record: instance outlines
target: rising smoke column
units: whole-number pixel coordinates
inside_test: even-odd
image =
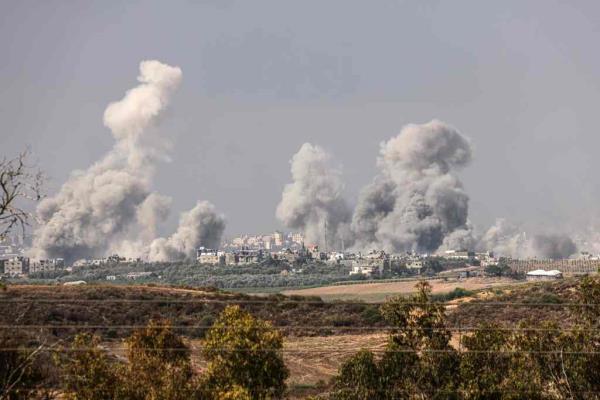
[[[470,228],[467,223],[469,198],[454,172],[470,163],[472,156],[472,148],[468,139],[455,129],[440,121],[434,120],[422,125],[412,124],[405,126],[397,136],[382,144],[378,160],[379,174],[362,192],[352,220],[352,228],[357,240],[356,247],[363,250],[372,247],[382,248],[388,251],[409,251],[434,252],[446,241],[445,245],[466,245],[473,242]]]
[[[137,242],[139,236],[149,238],[155,230],[154,224],[165,217],[168,200],[150,191],[150,183],[156,161],[166,158],[166,141],[154,135],[153,128],[162,111],[167,107],[171,96],[180,84],[182,77],[181,69],[152,60],[140,62],[139,85],[128,91],[121,100],[109,104],[104,113],[104,123],[111,131],[116,141],[112,149],[100,160],[86,170],[74,172],[57,194],[42,201],[37,210],[42,223],[34,234],[33,255],[37,257],[63,257],[68,261],[86,257],[98,257],[119,246],[131,236]]]
[[[523,230],[512,224],[503,218],[498,218],[495,222],[484,234],[480,239],[478,245],[479,250],[484,251],[491,251],[497,256],[517,258],[526,258],[530,256],[531,252],[531,246],[526,234]]]
[[[283,191],[281,200],[276,211],[277,218],[286,226],[304,232],[306,243],[315,243],[322,247],[340,248],[347,232],[351,214],[348,206],[343,197],[344,186],[341,175],[341,170],[332,166],[331,155],[319,146],[305,142],[291,160],[292,183],[286,185]]]
[[[194,208],[181,214],[178,230],[168,238],[159,238],[154,240],[150,246],[149,261],[176,261],[195,258],[197,248],[203,246],[209,248],[218,248],[220,244],[222,235],[225,228],[225,220],[223,215],[218,214],[214,206],[207,201],[199,202]]]

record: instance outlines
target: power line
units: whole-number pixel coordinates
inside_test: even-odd
[[[600,332],[600,328],[565,328],[561,327],[551,328],[519,327],[480,327],[458,326],[426,327],[417,328],[386,326],[343,326],[321,325],[271,325],[272,328],[281,329],[308,329],[341,330],[361,330],[400,331],[420,330],[421,331],[458,331],[475,332],[479,331],[536,332]],[[109,329],[148,329],[152,330],[169,328],[174,329],[209,329],[214,328],[214,325],[154,325],[150,327],[147,325],[110,325],[106,324],[92,325],[52,324],[44,324],[40,325],[0,325],[0,329]],[[220,325],[219,328],[226,328],[233,327],[233,325]]]
[[[493,354],[500,355],[529,354],[560,355],[600,355],[600,351],[575,351],[553,350],[465,350],[459,351],[455,349],[396,349],[374,348],[368,350],[374,353],[427,354]],[[305,353],[324,354],[347,353],[352,354],[356,354],[356,349],[347,349],[341,350],[321,349],[260,348],[252,349],[230,348],[211,348],[205,351],[212,352],[237,352],[250,353],[273,352],[307,354]],[[54,351],[79,352],[93,350],[128,351],[130,347],[99,347],[83,346],[81,347],[70,348],[24,347],[8,347],[0,348],[0,352],[29,351]],[[151,348],[135,347],[134,350],[148,351],[153,352],[189,352],[193,354],[204,350],[201,348]]]
[[[141,303],[160,304],[164,303],[169,304],[250,304],[262,304],[266,305],[270,304],[281,305],[315,305],[331,307],[337,307],[347,305],[353,305],[372,306],[388,304],[387,302],[337,301],[332,302],[303,300],[244,300],[202,299],[187,299],[183,300],[163,299],[59,299],[27,298],[11,299],[0,298],[0,303],[15,304],[36,302],[34,303],[55,304],[67,303],[71,305],[102,303],[112,304],[117,303],[132,304]],[[407,301],[399,303],[400,305],[429,307],[436,306],[462,306],[466,307],[477,306],[485,307],[490,306],[540,307],[600,307],[600,303],[548,302],[466,302],[462,303],[444,302],[427,302],[429,303]]]

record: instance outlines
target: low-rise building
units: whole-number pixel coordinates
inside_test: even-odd
[[[378,269],[374,266],[370,266],[364,265],[357,264],[353,265],[352,269],[349,273],[349,275],[363,275],[369,277],[379,273]]]
[[[34,260],[30,261],[30,267],[29,272],[30,274],[42,272],[49,272],[64,269],[65,265],[64,259],[60,258],[56,258],[54,259],[44,259]]]
[[[485,252],[481,253],[475,253],[475,259],[476,259],[480,262],[480,266],[485,268],[486,267],[492,265],[497,265],[498,263],[498,259],[496,259],[493,252]]]
[[[538,270],[534,270],[527,273],[527,280],[533,281],[546,280],[551,280],[562,279],[563,276],[561,271],[557,270],[550,270],[548,271],[540,269]]]
[[[86,283],[86,281],[80,280],[76,281],[71,281],[63,283],[63,286],[74,286],[85,285]]]
[[[474,256],[474,254],[475,253],[464,250],[446,250],[443,256],[446,258],[451,259],[469,259],[469,258]]]
[[[137,279],[148,277],[156,276],[157,275],[153,272],[131,272],[127,274],[124,276],[128,279],[136,280]]]
[[[415,271],[420,272],[424,266],[423,260],[421,259],[412,259],[407,261],[406,266],[407,269]]]
[[[386,260],[380,259],[370,259],[360,258],[352,261],[352,270],[350,271],[350,275],[356,274],[360,274],[369,276],[376,275],[380,275],[383,273],[386,266]]]
[[[263,250],[256,250],[244,248],[237,253],[238,260],[238,264],[243,265],[259,263],[263,260]]]
[[[24,276],[29,274],[29,270],[30,262],[29,258],[21,256],[17,256],[4,261],[4,274],[13,277]]]
[[[221,264],[225,262],[225,255],[217,250],[200,247],[197,251],[197,261],[201,264],[205,264],[216,265]]]
[[[228,252],[226,253],[225,254],[225,265],[237,265],[239,260],[237,253],[232,253]]]

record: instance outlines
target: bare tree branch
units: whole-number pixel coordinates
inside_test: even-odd
[[[29,208],[34,209],[31,203],[35,203],[43,198],[42,190],[45,179],[44,174],[34,166],[29,164],[29,159],[32,153],[26,149],[15,158],[11,159],[4,158],[0,160],[0,242],[14,229],[20,229],[23,235],[26,229],[35,218],[35,214]]]

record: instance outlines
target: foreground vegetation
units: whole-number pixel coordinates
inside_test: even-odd
[[[155,315],[165,314],[180,320],[176,323],[160,318],[145,317],[136,321],[146,326],[118,334],[125,338],[123,356],[105,346],[106,336],[92,328],[76,335],[41,330],[17,336],[18,329],[2,330],[0,359],[0,399],[39,398],[108,399],[273,399],[298,396],[294,389],[286,386],[289,371],[284,362],[283,336],[304,332],[280,330],[285,318],[296,318],[306,314],[323,324],[330,316],[344,314],[357,327],[369,326],[366,315],[371,314],[373,323],[388,331],[387,343],[376,349],[364,349],[346,357],[336,377],[313,388],[310,393],[324,399],[596,399],[600,390],[600,279],[586,279],[531,285],[478,300],[472,299],[450,308],[443,302],[463,299],[474,294],[460,290],[443,297],[433,298],[427,282],[419,282],[417,293],[409,297],[397,297],[380,306],[350,303],[320,303],[317,299],[270,297],[270,301],[248,302],[254,298],[235,294],[174,289],[92,287],[60,289],[46,309],[42,300],[50,297],[50,292],[40,295],[39,287],[29,292],[23,288],[8,287],[2,296],[11,306],[4,309],[11,316],[4,324],[34,323],[37,311],[61,310],[61,317],[99,318],[91,310],[89,315],[75,314],[85,309],[101,308],[105,316],[110,315],[103,302],[93,306],[62,308],[74,299],[73,292],[82,300],[118,300],[154,299]],[[178,330],[178,324],[199,314],[176,314],[197,304],[211,309],[216,315],[201,336],[199,350],[192,348],[188,330]],[[490,315],[477,322],[467,318],[481,307]],[[25,309],[8,302],[14,298],[31,299]],[[123,302],[138,313],[147,303]],[[107,324],[125,323],[127,316],[111,318]],[[210,303],[214,300],[236,300],[240,305]],[[192,361],[195,351],[200,351],[203,361],[201,365]],[[195,302],[169,303],[169,299],[206,300]],[[109,304],[115,314],[124,311],[116,302]],[[510,308],[517,317],[506,318]],[[41,320],[53,315],[42,314]],[[34,293],[40,301],[36,305]]]
[[[330,399],[511,399],[596,399],[600,393],[600,305],[600,280],[585,279],[577,289],[577,304],[571,308],[577,323],[569,329],[562,328],[555,322],[536,323],[524,321],[509,330],[493,323],[486,323],[461,331],[457,348],[451,344],[452,333],[444,306],[432,302],[429,295],[430,289],[426,283],[420,283],[419,293],[409,299],[397,298],[383,305],[381,311],[388,323],[393,326],[386,348],[380,355],[364,349],[344,363],[337,378]]]

